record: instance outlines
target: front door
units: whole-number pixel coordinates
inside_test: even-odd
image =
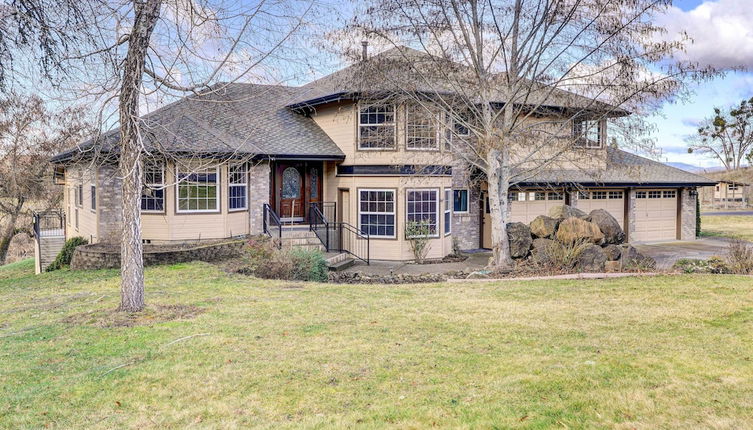
[[[303,165],[289,164],[281,164],[277,165],[276,180],[279,201],[278,214],[283,221],[302,221],[305,215],[304,198],[304,176]]]

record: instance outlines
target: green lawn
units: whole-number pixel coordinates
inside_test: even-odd
[[[455,428],[753,428],[753,284],[751,278],[713,275],[603,280],[388,286],[363,286],[268,282],[227,275],[211,265],[198,263],[147,269],[148,312],[134,319],[112,313],[119,299],[117,272],[59,272],[34,276],[30,260],[0,268],[0,428],[283,428],[380,427],[421,428],[433,426]]]
[[[739,215],[715,215],[711,216],[702,216],[701,224],[702,236],[713,237],[726,237],[743,239],[753,241],[753,216]]]

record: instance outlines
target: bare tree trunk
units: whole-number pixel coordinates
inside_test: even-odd
[[[143,149],[139,131],[139,98],[144,70],[146,53],[152,33],[159,17],[161,0],[136,0],[134,26],[130,35],[128,49],[123,68],[122,84],[119,101],[120,139],[119,173],[122,178],[122,216],[123,226],[121,238],[121,298],[120,311],[135,312],[144,309],[144,283],[142,242],[141,237],[140,201],[142,182],[141,157]]]
[[[509,209],[508,193],[509,187],[509,160],[505,161],[503,151],[496,149],[492,149],[489,153],[487,162],[489,166],[487,178],[488,182],[488,190],[490,209],[490,213],[492,216],[492,224],[491,238],[493,246],[493,255],[489,265],[495,269],[500,270],[509,269],[512,264],[512,259],[510,254],[509,239],[507,233],[507,224]]]
[[[16,231],[16,223],[25,201],[26,200],[22,197],[18,199],[15,207],[9,218],[8,223],[3,230],[2,236],[0,238],[0,264],[5,264],[10,243],[15,235]]]

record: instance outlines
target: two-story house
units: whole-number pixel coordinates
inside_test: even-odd
[[[286,225],[329,224],[339,230],[319,237],[324,241],[338,241],[338,248],[364,256],[363,243],[368,236],[367,255],[370,259],[409,260],[413,258],[405,231],[407,222],[421,220],[428,223],[431,236],[429,258],[440,258],[451,253],[454,240],[462,250],[490,247],[490,216],[483,179],[470,181],[469,170],[443,141],[445,121],[428,121],[408,102],[365,103],[360,94],[330,76],[301,87],[273,86],[237,83],[222,85],[206,96],[189,96],[143,117],[144,141],[151,153],[144,165],[144,192],[141,199],[143,241],[154,244],[213,239],[274,232],[279,223]],[[602,120],[580,153],[599,163],[591,171],[563,166],[544,169],[516,184],[510,195],[512,202],[511,221],[529,222],[556,205],[569,204],[587,211],[599,208],[606,209],[621,223],[631,241],[685,240],[695,238],[696,187],[713,184],[708,179],[608,146],[607,124]],[[64,187],[65,237],[82,236],[93,242],[118,241],[121,194],[115,165],[118,131],[113,131],[53,157],[57,175]]]

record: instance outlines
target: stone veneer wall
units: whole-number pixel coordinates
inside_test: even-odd
[[[205,261],[210,262],[234,257],[240,255],[246,239],[207,244],[200,244],[192,247],[174,248],[165,248],[146,246],[143,255],[145,266],[164,264],[173,264],[194,261]],[[104,246],[100,244],[79,246],[75,249],[70,266],[72,270],[92,270],[116,268],[120,268],[120,253],[117,246]]]
[[[468,189],[468,213],[453,213],[452,235],[461,250],[477,249],[480,247],[481,227],[479,218],[480,210],[480,192],[479,187],[472,184],[469,175],[470,170],[463,162],[457,162],[453,167],[452,172],[453,176],[452,181],[452,185],[453,189]]]
[[[250,235],[257,235],[263,233],[263,204],[269,204],[270,189],[271,185],[270,180],[270,166],[269,162],[262,162],[250,168],[249,175],[249,199]]]
[[[627,241],[633,242],[634,238],[632,236],[636,229],[636,189],[629,189],[627,195],[629,197],[628,206],[628,224],[626,232],[627,232]]]
[[[680,240],[692,240],[696,238],[696,200],[698,197],[696,192],[696,196],[691,196],[691,191],[696,189],[685,188],[680,190],[681,196],[681,226],[680,233],[681,231]]]
[[[121,188],[122,180],[118,174],[116,165],[109,164],[98,167],[97,195],[98,225],[98,233],[97,237],[99,243],[119,243],[122,228],[122,192]]]

